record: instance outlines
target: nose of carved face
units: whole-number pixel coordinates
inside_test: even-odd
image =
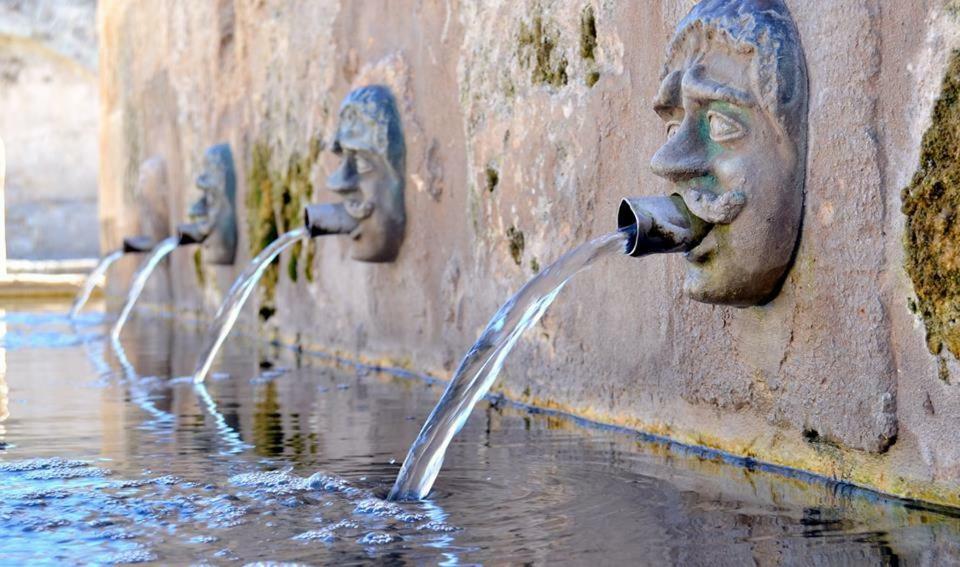
[[[340,166],[327,178],[327,187],[331,190],[338,193],[350,193],[358,190],[359,178],[355,169],[348,158],[343,155]]]
[[[203,196],[192,204],[188,212],[190,219],[194,221],[205,221],[209,216],[209,209],[206,197]]]
[[[343,205],[347,213],[356,220],[363,220],[372,216],[375,207],[373,201],[363,194],[360,183],[360,176],[357,170],[354,158],[348,154],[343,154],[340,167],[327,178],[327,185],[329,189],[342,195],[344,199]]]
[[[216,182],[212,178],[212,176],[208,173],[204,172],[199,175],[196,180],[196,186],[200,189],[205,192],[212,190],[216,188]]]
[[[704,177],[710,174],[710,166],[705,144],[692,132],[690,126],[681,126],[681,130],[670,137],[654,156],[651,161],[651,168],[654,174],[677,184],[686,182],[700,177]]]

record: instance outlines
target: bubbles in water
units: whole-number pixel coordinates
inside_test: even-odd
[[[359,502],[355,508],[355,512],[363,514],[369,514],[384,517],[395,516],[402,513],[402,509],[395,503],[375,498],[368,498]]]
[[[448,533],[458,531],[462,529],[458,527],[449,525],[439,521],[431,521],[416,527],[417,531],[426,531],[440,533]]]
[[[396,535],[383,532],[370,532],[358,539],[357,542],[362,545],[384,545],[403,539]]]
[[[104,469],[88,466],[80,467],[48,468],[31,471],[26,473],[24,477],[31,480],[62,480],[82,478],[100,478],[111,474],[111,471]]]
[[[267,493],[275,495],[286,495],[310,490],[309,480],[291,474],[291,469],[284,470],[238,474],[230,478],[229,482],[236,486],[255,488]]]
[[[90,462],[75,460],[68,460],[58,457],[51,458],[39,458],[17,461],[6,462],[0,463],[0,473],[10,473],[32,471],[47,469],[56,469],[80,467],[86,467]]]
[[[326,529],[314,530],[302,533],[295,536],[291,539],[302,541],[320,541],[328,543],[331,543],[337,540],[336,534],[329,528],[324,528]]]
[[[109,564],[131,564],[153,562],[159,559],[157,555],[151,551],[147,550],[131,550],[129,551],[117,552],[107,557],[105,562]]]
[[[310,488],[314,490],[321,490],[331,492],[342,492],[357,491],[346,480],[340,477],[320,472],[317,472],[307,479],[307,483]]]

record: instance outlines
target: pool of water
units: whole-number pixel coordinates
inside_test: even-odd
[[[675,565],[948,563],[960,560],[960,519],[832,486],[739,467],[649,441],[628,432],[587,426],[572,419],[494,402],[481,402],[449,450],[445,465],[428,501],[396,504],[384,501],[410,444],[442,391],[442,385],[330,363],[243,337],[231,337],[204,390],[189,382],[202,339],[194,325],[138,314],[127,327],[119,355],[109,342],[109,320],[95,313],[69,323],[64,305],[6,305],[0,326],[0,564],[80,563],[239,564],[270,561],[310,564],[395,563],[538,563]]]

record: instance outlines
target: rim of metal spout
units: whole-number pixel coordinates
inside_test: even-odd
[[[628,238],[624,248],[624,254],[633,255],[637,250],[640,219],[630,203],[628,198],[622,199],[618,210],[617,219],[618,230],[628,234]]]

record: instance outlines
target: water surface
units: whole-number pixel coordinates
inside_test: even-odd
[[[98,563],[235,564],[269,560],[310,564],[407,563],[534,563],[672,565],[815,564],[946,564],[960,560],[960,522],[955,518],[831,487],[743,469],[650,442],[632,433],[585,426],[563,416],[533,412],[501,402],[481,401],[447,452],[443,471],[427,501],[392,503],[383,499],[395,479],[409,443],[441,394],[442,386],[327,363],[238,336],[227,343],[203,390],[193,386],[190,376],[197,358],[198,328],[169,319],[134,315],[123,340],[126,370],[107,343],[109,321],[91,311],[69,323],[66,303],[45,310],[35,306],[9,308],[0,321],[0,486],[0,564]]]

